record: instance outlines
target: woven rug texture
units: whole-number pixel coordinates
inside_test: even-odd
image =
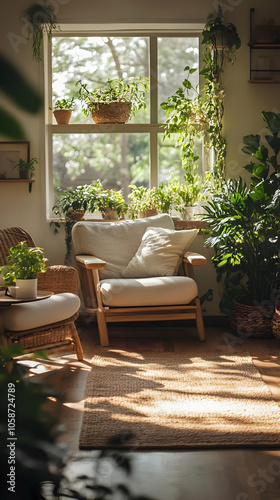
[[[80,439],[80,449],[102,448],[108,446],[108,439],[119,434],[132,433],[135,439],[129,444],[123,443],[123,449],[176,449],[226,447],[280,447],[280,407],[273,399],[268,387],[263,381],[249,355],[240,355],[194,354],[170,352],[144,352],[140,353],[109,349],[102,354],[98,353],[92,360],[93,367],[88,376],[84,411]]]

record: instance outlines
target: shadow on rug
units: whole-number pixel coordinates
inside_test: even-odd
[[[138,449],[176,449],[226,447],[280,447],[280,408],[273,399],[269,390],[254,365],[250,356],[198,354],[189,355],[172,352],[152,352],[138,353],[110,349],[97,354],[92,361],[93,366],[87,381],[85,405],[80,440],[80,449],[106,448],[109,439],[115,435],[133,433],[134,440],[128,444],[124,441],[121,448],[134,451]]]

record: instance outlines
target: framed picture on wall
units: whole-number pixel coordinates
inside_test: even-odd
[[[19,170],[15,167],[19,162],[20,158],[26,161],[30,160],[30,141],[21,141],[19,142],[0,142],[0,179],[14,179],[19,178]]]

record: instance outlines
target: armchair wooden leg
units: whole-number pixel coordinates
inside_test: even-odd
[[[196,324],[198,336],[200,341],[205,341],[205,333],[203,320],[202,315],[201,306],[199,298],[195,298],[196,310]]]
[[[98,326],[100,340],[101,346],[109,346],[109,342],[107,326],[105,318],[104,313],[101,309],[98,308],[96,313]]]
[[[83,351],[78,333],[74,324],[73,322],[70,326],[72,338],[74,342],[76,350],[77,359],[80,361],[83,360]]]

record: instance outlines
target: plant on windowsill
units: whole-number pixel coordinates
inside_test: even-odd
[[[162,192],[160,195],[160,189],[155,187],[149,188],[142,186],[130,185],[131,193],[127,196],[130,198],[131,202],[129,206],[129,217],[132,219],[139,217],[141,218],[157,215],[163,204],[163,199]]]
[[[209,172],[205,174],[203,182],[202,182],[200,177],[197,173],[197,168],[195,165],[191,172],[186,173],[184,177],[186,182],[183,182],[174,176],[168,182],[165,188],[172,198],[172,208],[178,212],[179,212],[183,220],[194,218],[194,210],[196,206],[200,201],[204,201],[208,198],[208,194],[211,188],[211,184],[212,176]]]
[[[79,86],[78,97],[81,101],[83,106],[83,114],[86,116],[91,115],[95,123],[99,124],[110,123],[126,123],[133,113],[135,115],[137,110],[146,109],[146,103],[145,98],[149,88],[149,79],[141,76],[140,78],[132,78],[126,81],[123,79],[108,79],[105,84],[90,91],[87,87],[89,85],[80,81],[76,82]]]
[[[71,258],[72,242],[71,233],[73,225],[78,221],[83,219],[85,211],[93,212],[97,207],[96,203],[99,192],[104,188],[99,180],[95,180],[89,185],[85,185],[79,186],[75,189],[69,188],[66,190],[58,193],[58,198],[51,211],[59,218],[60,222],[56,220],[50,222],[50,226],[54,228],[54,234],[57,234],[62,222],[65,226],[65,243],[66,247],[65,264],[71,264]]]
[[[17,298],[31,298],[37,296],[37,277],[40,273],[45,272],[45,263],[47,260],[44,256],[43,249],[38,247],[28,247],[26,242],[24,241],[10,248],[10,255],[7,256],[8,265],[0,268],[0,274],[3,274],[3,279],[6,284],[15,282],[19,289],[17,292]]]
[[[20,158],[19,163],[15,163],[15,162],[10,160],[13,165],[13,168],[17,168],[19,171],[19,177],[22,179],[32,179],[34,176],[35,168],[35,164],[38,164],[38,160],[36,158],[32,158],[28,161],[24,161],[24,160]]]
[[[48,108],[52,111],[57,122],[57,124],[68,124],[70,121],[71,116],[73,111],[75,107],[74,97],[71,99],[67,99],[57,100],[55,103],[54,108]]]
[[[120,218],[123,219],[127,211],[128,207],[127,203],[126,203],[121,190],[109,189],[105,190],[103,189],[98,193],[95,205],[97,209],[101,212],[103,218],[109,220],[115,220]]]
[[[58,29],[57,20],[56,14],[53,6],[49,3],[45,1],[40,2],[36,2],[32,4],[24,10],[23,15],[23,20],[28,23],[29,34],[28,35],[28,39],[30,39],[32,35],[33,47],[33,55],[34,59],[38,62],[42,62],[42,54],[43,36],[45,32],[49,41],[51,44],[52,36],[52,31]]]
[[[231,314],[231,326],[241,336],[260,336],[271,332],[271,322],[276,297],[279,293],[280,283],[280,168],[279,160],[280,146],[280,113],[262,112],[269,133],[265,136],[266,146],[263,142],[260,135],[248,135],[243,138],[243,152],[250,155],[254,160],[244,167],[252,175],[249,187],[243,179],[230,179],[224,184],[221,192],[214,194],[211,200],[205,208],[206,214],[202,217],[208,224],[206,245],[214,249],[215,254],[212,259],[216,269],[218,282],[223,281],[224,291],[220,304],[221,311],[227,314]]]

